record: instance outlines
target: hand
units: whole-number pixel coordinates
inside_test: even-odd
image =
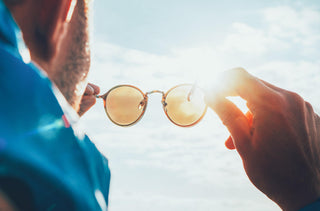
[[[211,93],[206,96],[206,100],[209,106],[216,112],[228,129],[232,137],[226,141],[226,146],[231,149],[236,149],[241,156],[246,173],[253,184],[275,202],[284,210],[297,210],[314,201],[320,197],[320,118],[315,114],[311,105],[295,93],[284,90],[259,79],[249,74],[244,69],[238,68],[225,73],[225,85],[219,93]],[[230,101],[224,96],[236,95],[241,97],[247,101],[249,112],[245,115]]]
[[[100,93],[100,88],[97,86],[91,83],[88,83],[85,91],[82,97],[80,105],[80,110],[79,108],[78,114],[81,116],[91,108],[96,102],[96,95]]]

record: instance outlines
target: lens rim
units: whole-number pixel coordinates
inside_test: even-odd
[[[131,126],[137,123],[143,116],[146,110],[148,102],[148,96],[144,93],[138,88],[136,86],[125,84],[121,84],[123,85],[118,85],[112,88],[107,92],[105,94],[101,95],[102,100],[103,98],[104,105],[104,109],[107,115],[111,122],[119,126],[126,127]],[[143,98],[145,102],[145,106],[144,104],[143,110],[139,117],[134,121],[128,124],[121,124],[113,120],[110,116],[108,112],[108,110],[106,106],[107,100],[108,95],[114,90],[121,87],[128,87],[133,88],[139,91],[143,97]]]
[[[205,107],[203,112],[199,119],[193,123],[192,124],[184,125],[177,123],[171,119],[168,113],[167,112],[166,108],[167,102],[166,104],[166,99],[169,93],[173,90],[181,86],[194,86],[194,84],[190,84],[186,83],[187,84],[180,84],[175,86],[171,88],[164,94],[163,99],[163,109],[168,119],[174,124],[181,127],[191,127],[195,125],[201,121],[205,115],[207,111],[208,106],[205,103]],[[197,86],[198,89],[202,90],[201,88]]]

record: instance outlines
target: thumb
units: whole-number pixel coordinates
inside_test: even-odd
[[[250,148],[251,144],[250,125],[246,117],[238,107],[233,103],[229,100],[223,97],[219,96],[210,96],[207,94],[205,98],[207,105],[217,113],[217,114],[229,131],[232,137],[235,146],[240,155],[243,156],[246,151]]]
[[[232,150],[235,149],[234,141],[233,140],[231,136],[230,135],[226,141],[225,140],[225,145],[228,149]],[[253,116],[251,112],[249,110],[245,115],[248,121],[250,127],[252,126],[253,118]]]

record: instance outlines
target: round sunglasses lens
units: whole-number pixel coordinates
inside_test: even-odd
[[[113,122],[119,125],[123,126],[127,126],[132,124],[136,122],[142,115],[145,109],[146,102],[145,102],[143,93],[139,90],[133,87],[129,86],[118,86],[120,87],[113,88],[108,94],[105,101],[105,109],[108,116]]]
[[[165,109],[167,114],[171,121],[180,126],[189,126],[193,125],[202,119],[206,111],[207,107],[204,100],[204,95],[200,89],[192,85],[181,85],[172,89],[167,93],[165,103],[166,101],[166,105]]]

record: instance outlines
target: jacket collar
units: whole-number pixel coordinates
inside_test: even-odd
[[[30,55],[28,50],[24,43],[21,31],[12,16],[10,12],[4,3],[3,0],[0,0],[0,47],[3,48],[10,53],[19,58],[24,60],[25,62],[29,60],[30,60]]]

